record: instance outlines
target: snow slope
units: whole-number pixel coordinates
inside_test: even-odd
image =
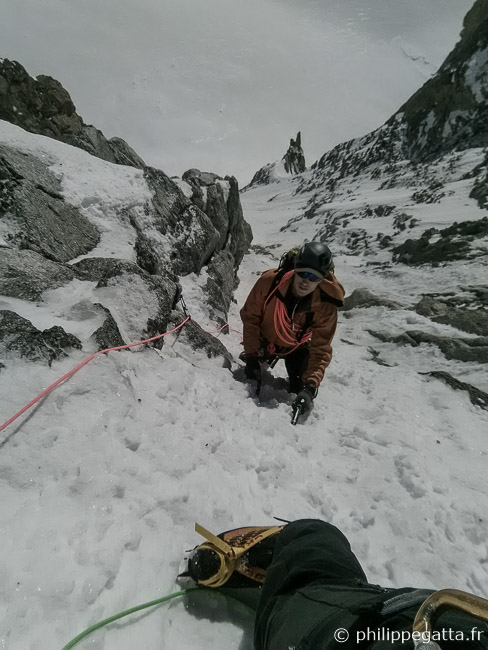
[[[236,363],[230,372],[221,361],[191,350],[171,334],[161,351],[145,348],[100,355],[0,434],[0,545],[4,562],[0,563],[0,647],[4,650],[60,648],[84,628],[116,612],[179,589],[175,582],[184,553],[201,541],[193,531],[195,520],[216,533],[237,525],[274,523],[273,518],[320,517],[338,526],[346,533],[370,580],[386,586],[458,587],[487,596],[486,487],[486,412],[472,405],[466,395],[418,372],[443,359],[433,347],[408,348],[385,344],[380,351],[388,366],[373,362],[370,348],[379,344],[366,330],[398,327],[425,320],[409,309],[419,275],[374,273],[337,245],[336,270],[348,293],[365,284],[375,292],[395,292],[403,297],[405,308],[394,312],[380,306],[342,314],[334,346],[334,357],[307,423],[291,426],[291,408],[280,365],[265,381],[259,400]],[[246,610],[207,593],[131,617],[97,632],[76,647],[100,650],[153,650],[157,648],[249,650],[252,646],[252,619]],[[38,304],[22,303],[23,315],[36,323],[74,327],[86,348],[48,366],[8,358],[0,373],[2,421],[91,353],[87,339],[99,324],[91,315],[90,304],[97,299],[90,283],[79,282],[46,294]],[[242,205],[255,233],[254,248],[244,259],[236,299],[230,318],[231,332],[222,339],[236,359],[241,348],[238,309],[261,270],[273,266],[283,250],[314,235],[318,223],[303,218],[294,228],[281,229],[291,219],[301,216],[309,195],[294,195],[295,180],[244,193]],[[190,312],[206,329],[216,329],[199,298],[199,277],[184,278],[185,297]],[[91,181],[82,171],[63,187],[66,199],[76,203]],[[81,152],[60,143],[51,143],[64,168],[74,170]],[[106,185],[102,193],[105,204],[121,200],[120,185]],[[125,187],[128,201],[147,190],[134,178]],[[121,304],[127,319],[138,317],[140,306],[136,299]],[[97,160],[99,181],[110,180],[114,166]],[[451,267],[436,269],[435,283],[449,282]],[[18,129],[6,126],[1,133],[4,143],[19,137]],[[113,241],[112,255],[125,255],[122,235]],[[31,148],[46,155],[48,140],[38,137]],[[445,199],[444,208],[461,200],[456,192]],[[426,220],[437,207],[426,206],[423,214]],[[11,308],[10,302],[1,298],[0,307]]]

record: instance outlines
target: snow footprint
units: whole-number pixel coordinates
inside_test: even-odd
[[[395,458],[394,461],[395,467],[400,483],[414,499],[422,498],[427,492],[424,482],[424,478],[422,478],[406,456],[400,455]]]

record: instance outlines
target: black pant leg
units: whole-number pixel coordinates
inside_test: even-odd
[[[304,344],[296,349],[294,352],[284,357],[285,365],[290,381],[290,391],[297,393],[303,388],[303,383],[301,377],[308,367],[309,355],[309,348],[307,344]]]
[[[384,604],[388,605],[393,597],[410,594],[417,599],[418,590],[411,588],[387,589],[367,584],[366,576],[347,539],[335,526],[321,520],[297,520],[287,525],[277,537],[272,561],[268,569],[257,608],[254,635],[255,650],[288,650],[289,646],[310,650],[340,650],[354,647],[372,650],[384,650],[393,648],[392,643],[377,636],[364,636],[369,631],[385,630],[410,633],[420,602],[413,605],[399,605],[397,610],[382,609]],[[440,644],[443,650],[468,650],[467,638],[471,650],[488,650],[488,625],[464,613],[449,610],[442,613],[435,626],[435,630],[445,631],[447,635]],[[351,642],[342,644],[334,640],[334,632],[340,628],[348,630]],[[464,640],[458,640],[448,635],[453,631],[464,632]],[[413,641],[401,644],[406,650],[413,650]],[[474,629],[477,636],[470,637]]]
[[[255,648],[264,648],[268,620],[279,599],[282,603],[283,597],[290,596],[299,589],[316,582],[334,585],[355,585],[359,582],[367,582],[366,576],[347,539],[339,529],[328,523],[318,520],[306,519],[287,524],[277,538],[272,562],[267,570],[266,579],[262,589],[256,615],[255,632]]]

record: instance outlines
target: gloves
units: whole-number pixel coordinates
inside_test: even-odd
[[[253,380],[259,380],[261,376],[261,370],[260,361],[258,357],[247,357],[246,359],[245,374],[248,379]]]
[[[311,409],[313,400],[316,396],[318,391],[317,387],[312,383],[310,382],[305,384],[302,390],[298,393],[296,398],[292,406],[293,410],[300,409],[302,414],[306,413]]]

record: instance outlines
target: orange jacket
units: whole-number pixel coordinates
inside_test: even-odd
[[[331,343],[337,326],[337,307],[344,303],[344,290],[333,274],[330,274],[316,287],[312,293],[302,298],[295,298],[296,302],[293,319],[295,330],[301,330],[310,320],[309,312],[313,315],[310,327],[312,334],[308,367],[302,377],[302,381],[311,381],[317,386],[321,383],[325,370],[332,358],[332,350]],[[291,287],[293,275],[273,295],[264,308],[267,297],[272,289],[279,270],[274,269],[265,272],[253,287],[240,313],[244,326],[243,337],[245,356],[260,356],[264,338],[267,342],[288,350],[293,349],[283,341],[275,331],[274,322],[275,307],[278,300],[284,299]]]

